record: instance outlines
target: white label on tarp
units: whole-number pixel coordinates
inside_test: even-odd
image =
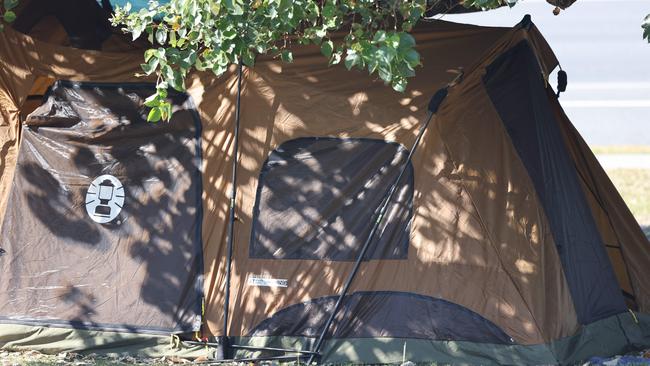
[[[288,279],[277,279],[266,276],[260,275],[250,275],[247,282],[249,286],[268,287],[288,287]]]
[[[110,222],[116,218],[120,212],[124,204],[125,196],[124,188],[119,180],[115,177],[111,175],[101,175],[94,180],[89,187],[86,196],[86,211],[92,220],[99,223],[106,223]]]

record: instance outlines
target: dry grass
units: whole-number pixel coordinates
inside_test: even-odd
[[[130,365],[134,366],[138,365],[157,366],[170,366],[175,364],[179,364],[178,360],[158,359],[138,359],[131,357],[105,357],[93,355],[83,356],[78,354],[65,352],[55,355],[49,355],[34,351],[20,352],[14,352],[0,351],[0,365],[5,366],[52,366],[56,365],[61,366],[125,366]]]
[[[650,154],[650,146],[642,145],[627,145],[625,146],[590,146],[591,150],[596,154]]]
[[[650,170],[638,169],[613,169],[607,171],[610,178],[634,215],[650,239]]]

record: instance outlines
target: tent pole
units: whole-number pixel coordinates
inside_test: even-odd
[[[347,278],[345,283],[339,295],[334,307],[321,332],[310,357],[307,364],[311,364],[319,353],[326,334],[341,307],[343,300],[347,293],[357,273],[361,263],[372,241],[375,234],[383,220],[385,213],[402,177],[403,177],[424,133],[432,119],[433,116],[437,111],[440,104],[447,94],[447,88],[443,88],[436,93],[429,104],[429,111],[425,123],[422,125],[405,161],[400,170],[399,174],[385,195],[378,214],[372,228],[357,257],[353,267]]]
[[[237,162],[239,138],[240,118],[241,90],[243,68],[243,64],[240,57],[238,65],[237,94],[236,103],[233,147],[232,178],[231,185],[229,220],[228,222],[227,241],[226,275],[224,309],[224,316],[223,331],[224,335],[221,340],[223,344],[223,358],[230,358],[229,335],[228,329],[231,276],[234,231],[235,211],[235,203],[237,190],[236,186]]]

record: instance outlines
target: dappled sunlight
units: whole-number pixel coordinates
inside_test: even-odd
[[[539,286],[549,276],[560,276],[562,271],[541,261],[553,262],[554,245],[548,239],[541,245],[537,228],[544,219],[531,208],[537,203],[529,196],[519,194],[516,187],[528,187],[529,181],[502,178],[508,176],[498,169],[485,169],[473,161],[494,154],[493,162],[502,161],[510,152],[493,153],[490,147],[466,150],[477,142],[465,134],[450,133],[436,124],[463,125],[457,120],[440,120],[432,123],[414,160],[416,175],[415,207],[408,261],[370,261],[364,264],[352,287],[352,292],[372,288],[431,294],[473,309],[502,326],[517,341],[533,343],[553,338],[574,327],[562,325],[558,330],[540,331],[550,312],[547,308],[549,301],[537,296]],[[264,260],[248,258],[255,197],[262,165],[273,149],[286,140],[306,136],[366,137],[397,141],[409,148],[426,114],[426,105],[438,86],[452,78],[444,69],[437,82],[415,80],[406,98],[396,98],[398,94],[386,91],[382,85],[356,73],[342,74],[333,67],[315,71],[304,67],[310,56],[294,65],[283,65],[281,69],[274,63],[259,62],[253,70],[246,70],[243,84],[237,204],[235,228],[230,333],[244,334],[269,316],[299,299],[308,299],[336,294],[351,267],[351,263],[305,260]],[[222,84],[200,87],[204,97],[198,109],[223,110],[209,115],[216,116],[218,123],[204,125],[205,193],[207,211],[219,218],[204,223],[204,235],[225,244],[225,227],[230,177],[232,129],[236,78],[231,70],[224,89]],[[205,269],[212,274],[210,283],[206,284],[208,297],[208,326],[212,334],[221,334],[221,317],[223,281],[223,246],[208,247],[207,258],[222,258]],[[279,289],[246,285],[251,274],[289,280],[289,287]],[[493,283],[495,288],[485,288],[483,296],[478,296],[463,285],[472,282]],[[526,252],[512,252],[514,243],[499,238],[516,237],[530,243]],[[498,217],[492,202],[508,197],[501,209],[503,220],[488,223],[485,216]],[[295,206],[292,214],[314,219],[315,212]],[[443,141],[465,150],[448,151]],[[497,233],[486,231],[488,227],[499,227],[508,230]],[[273,214],[280,220],[289,213],[281,210]],[[346,236],[344,242],[354,246],[352,237]],[[565,301],[557,309],[572,308]],[[514,209],[527,201],[524,211]],[[424,282],[419,280],[423,275],[433,280]],[[494,128],[481,136],[492,136]],[[528,309],[522,313],[515,313],[513,309]],[[477,206],[476,197],[481,197],[481,205]]]
[[[121,328],[156,327],[187,327],[191,315],[172,293],[194,283],[201,273],[192,252],[199,239],[182,227],[180,218],[197,217],[196,203],[198,198],[195,160],[196,146],[191,137],[194,133],[193,119],[184,110],[176,109],[171,122],[158,126],[155,134],[150,130],[156,126],[145,123],[141,104],[151,88],[127,93],[120,87],[109,91],[77,87],[69,88],[57,84],[45,103],[34,111],[27,120],[23,138],[21,159],[25,159],[15,178],[34,188],[12,194],[4,225],[4,233],[21,236],[21,242],[31,236],[25,230],[40,232],[44,240],[35,242],[12,263],[15,283],[56,283],[69,278],[69,288],[51,298],[46,290],[40,291],[38,296],[48,304],[46,311],[27,315],[77,327]],[[127,185],[126,214],[103,226],[91,223],[83,210],[88,179],[107,172],[115,175]],[[43,260],[38,266],[41,275],[28,279],[20,277],[20,273],[34,269],[36,259]],[[14,303],[13,309],[3,308],[3,315],[22,314],[21,303]],[[15,212],[23,199],[23,195],[31,212],[22,216]],[[143,136],[149,136],[139,145],[128,144]],[[120,318],[115,318],[116,311],[126,307],[134,311],[119,311]],[[121,233],[106,241],[118,227]],[[170,318],[172,322],[158,321],[155,317]],[[83,261],[84,266],[75,266],[77,260]],[[12,222],[14,217],[19,218],[23,223]],[[53,272],[44,271],[54,266],[57,270]],[[185,103],[183,98],[177,98],[176,103]],[[44,245],[54,251],[42,251]]]
[[[242,118],[240,171],[238,175],[238,206],[236,223],[231,331],[250,329],[273,313],[290,304],[289,299],[307,299],[334,294],[351,266],[346,263],[311,261],[286,261],[278,262],[247,259],[252,221],[252,202],[255,198],[261,165],[274,147],[289,139],[302,136],[334,136],[345,137],[375,137],[402,142],[409,147],[424,116],[421,111],[435,90],[435,85],[409,91],[413,97],[398,99],[387,93],[389,98],[383,99],[376,88],[363,82],[351,90],[365,90],[339,96],[330,85],[341,84],[340,89],[349,88],[349,80],[332,79],[337,73],[329,69],[316,73],[318,80],[310,80],[300,72],[300,66],[284,66],[281,80],[273,73],[264,73],[265,64],[258,64],[255,71],[246,74],[244,86]],[[499,262],[496,258],[512,250],[507,241],[495,241],[494,233],[487,233],[485,221],[472,199],[477,194],[487,203],[503,197],[494,185],[498,185],[510,195],[503,213],[506,220],[497,225],[511,227],[503,236],[514,235],[530,242],[530,250],[539,251],[539,239],[535,234],[541,218],[537,212],[530,219],[515,210],[518,195],[511,180],[503,180],[505,186],[497,182],[498,171],[473,169],[464,155],[458,160],[450,160],[443,149],[432,155],[427,146],[440,148],[444,145],[428,138],[415,158],[417,183],[411,250],[408,262],[369,262],[363,266],[353,285],[353,291],[369,288],[404,289],[417,293],[429,293],[435,287],[434,294],[479,311],[500,324],[509,323],[507,330],[515,339],[536,342],[553,337],[540,332],[537,315],[547,312],[537,298],[536,308],[529,308],[531,299],[521,299],[523,305],[495,300],[508,298],[526,285],[525,294],[533,293],[538,280],[549,274],[540,272],[543,267],[539,257],[517,252],[506,268],[505,263],[480,271],[475,270]],[[480,301],[471,300],[475,295],[462,292],[462,283],[473,282],[461,267],[472,266],[476,282],[511,283],[510,290],[487,289]],[[246,286],[246,280],[252,274],[285,279],[300,286],[283,289]],[[212,292],[210,314],[217,314],[222,306],[216,292]],[[221,218],[225,221],[227,184],[222,182]],[[427,285],[407,278],[419,278],[425,273],[436,281]],[[208,321],[212,333],[219,334],[220,319],[215,318]],[[467,184],[472,187],[487,186],[481,193],[468,194]],[[221,289],[223,279],[219,274],[214,274],[214,286]],[[365,120],[363,129],[342,121]],[[232,161],[218,161],[221,171],[226,172]],[[222,156],[229,156],[232,146],[222,144]],[[219,118],[232,128],[232,115]],[[301,212],[296,206],[294,213],[314,218],[313,213]],[[546,241],[544,250],[553,252],[552,242]],[[512,309],[529,309],[527,313],[515,314]],[[294,80],[307,80],[300,88],[290,87],[301,83]],[[255,112],[260,104],[265,106],[261,115]],[[326,93],[328,102],[326,106],[320,105]],[[437,130],[432,126],[426,136],[431,136]],[[440,289],[435,283],[445,283],[450,285]],[[394,278],[402,278],[401,284],[394,283]],[[547,271],[554,274],[558,267],[553,267]],[[278,211],[277,218],[283,217],[284,211]],[[246,85],[261,85],[254,90]],[[494,161],[502,159],[499,154],[495,154]],[[516,185],[530,184],[520,180]],[[404,115],[397,119],[395,111]],[[390,120],[383,120],[382,116],[390,116]],[[217,198],[210,193],[208,200]],[[344,109],[335,106],[346,105]]]
[[[292,65],[265,58],[243,71],[238,156],[234,156],[237,71],[235,64],[220,78],[204,71],[191,74],[185,82],[203,127],[197,140],[185,99],[175,104],[172,122],[144,123],[148,109],[142,105],[147,91],[134,92],[70,89],[55,109],[48,101],[28,118],[21,148],[35,158],[21,166],[16,175],[23,184],[13,200],[25,200],[31,226],[44,228],[40,238],[21,245],[24,253],[54,238],[68,240],[53,253],[32,253],[30,259],[55,261],[54,271],[70,270],[61,264],[83,260],[119,278],[112,284],[107,274],[98,292],[83,286],[97,275],[86,268],[51,294],[62,302],[52,309],[34,305],[40,317],[61,319],[92,327],[113,320],[106,309],[131,308],[116,324],[131,329],[152,314],[187,325],[200,307],[193,285],[203,277],[204,312],[202,336],[223,336],[226,249],[233,161],[237,166],[233,254],[228,336],[261,337],[250,342],[267,345],[288,342],[299,348],[310,345],[321,331],[374,219],[374,211],[398,173],[427,116],[429,99],[456,76],[447,70],[473,66],[509,31],[496,29],[467,31],[442,29],[433,36],[425,34],[418,41],[425,63],[403,95],[363,72],[327,65],[317,46],[297,47]],[[574,334],[579,325],[550,226],[534,186],[482,84],[478,71],[453,88],[430,123],[385,216],[403,218],[394,230],[392,219],[384,221],[361,266],[326,338],[328,347],[353,360],[368,354],[398,362],[416,348],[406,331],[419,329],[418,340],[451,357],[468,355],[465,341],[509,346],[539,344]],[[0,51],[13,46],[25,51],[0,72],[0,82],[16,86],[15,96],[0,89],[3,124],[18,128],[18,111],[38,77],[117,82],[136,81],[142,51],[121,54],[81,51],[40,43],[10,31],[0,34]],[[85,179],[109,170],[129,183],[129,215],[105,226],[93,225],[83,213]],[[310,138],[322,143],[321,150],[286,150],[289,143]],[[2,135],[0,158],[16,151],[17,136]],[[371,349],[361,349],[344,342],[346,337],[373,338]],[[373,149],[350,141],[380,141],[395,148]],[[104,232],[121,230],[112,243],[103,241]],[[202,244],[203,258],[194,258],[193,244]],[[299,340],[272,339],[301,331]],[[278,177],[266,186],[260,174],[273,175]],[[14,169],[1,175],[3,186],[10,179]],[[255,279],[285,286],[257,286]],[[200,164],[195,156],[199,138],[202,152]],[[461,317],[471,328],[454,327]],[[15,212],[10,226],[24,219]],[[399,302],[402,297],[415,296],[418,300]],[[0,160],[0,171],[13,161]],[[281,170],[292,164],[296,174]],[[324,144],[330,138],[346,144]],[[59,128],[48,129],[47,118]],[[141,130],[126,136],[137,124]],[[122,104],[138,106],[124,111]],[[379,296],[373,302],[361,296]],[[30,141],[41,137],[38,147]],[[46,154],[38,148],[59,152]]]

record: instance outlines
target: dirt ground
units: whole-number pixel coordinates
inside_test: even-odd
[[[75,353],[62,353],[55,355],[47,355],[35,351],[23,352],[12,352],[0,351],[0,366],[52,366],[56,365],[65,366],[117,366],[136,365],[163,366],[191,364],[189,360],[175,358],[165,359],[140,359],[132,357],[106,357],[94,355],[81,356]]]

